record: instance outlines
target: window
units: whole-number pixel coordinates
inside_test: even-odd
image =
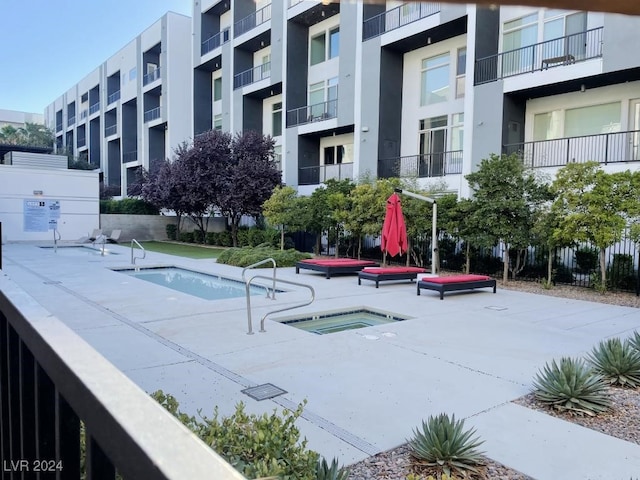
[[[222,114],[218,114],[214,116],[214,129],[217,130],[222,130]]]
[[[536,44],[538,36],[538,14],[537,12],[528,16],[507,22],[503,25],[503,52],[505,52],[502,58],[503,75],[507,75],[524,71],[531,69],[534,61],[534,49],[522,48]]]
[[[556,139],[562,137],[562,118],[560,109],[554,111],[534,115],[534,141],[538,141]]]
[[[464,113],[452,114],[451,144],[450,151],[462,151],[464,142]]]
[[[421,85],[421,106],[429,105],[447,101],[449,93],[449,53],[444,54],[422,60]]]
[[[543,58],[553,58],[561,56],[570,55],[575,59],[585,57],[587,40],[586,38],[587,20],[587,16],[586,12],[580,12],[567,15],[567,12],[560,10],[545,10],[544,17],[543,39],[546,43],[543,46]]]
[[[281,145],[277,145],[275,146],[274,147],[274,160],[279,171],[282,171],[282,147]]]
[[[440,176],[444,174],[446,145],[447,143],[447,116],[439,116],[426,119],[420,121],[420,140],[419,151],[420,157],[418,169],[418,177],[425,177]]]
[[[325,147],[323,151],[324,153],[324,165],[330,165],[348,163],[353,163],[353,144],[346,144],[344,145],[340,145]]]
[[[309,85],[309,100],[308,104],[310,107],[311,115],[314,119],[325,118],[335,118],[337,114],[338,84],[338,77],[334,77],[324,81],[319,82]]]
[[[223,78],[219,77],[214,79],[213,84],[213,91],[214,101],[218,101],[222,99],[222,79]]]
[[[464,97],[465,93],[466,64],[466,48],[460,48],[457,52],[456,77],[456,98],[460,98]]]
[[[325,61],[325,33],[321,34],[311,38],[310,57],[310,65],[315,65]]]
[[[558,110],[534,115],[534,140],[538,141],[581,136],[595,135],[605,133],[619,132],[621,127],[621,102],[616,102],[607,104],[588,106],[564,110]]]
[[[282,135],[282,102],[278,102],[272,105],[272,134],[274,137]]]
[[[137,77],[137,67],[133,67],[129,72],[129,80],[132,81],[136,79]]]
[[[329,35],[329,47],[328,58],[330,59],[338,57],[339,53],[339,27],[334,29],[330,30]]]

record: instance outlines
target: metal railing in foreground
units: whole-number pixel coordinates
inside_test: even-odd
[[[124,479],[158,479],[162,480],[207,479],[243,479],[245,478],[83,340],[6,277],[0,277],[0,445],[3,462],[3,479],[17,480],[26,475],[30,478],[36,467],[43,471],[39,478],[79,478],[84,464],[87,479],[114,479],[117,471]],[[81,454],[81,421],[85,425],[86,446],[84,459]]]
[[[131,239],[131,264],[135,266],[136,259],[144,259],[146,256],[146,251],[142,245],[135,239]],[[142,256],[134,256],[134,245],[137,245],[138,249],[142,250]]]

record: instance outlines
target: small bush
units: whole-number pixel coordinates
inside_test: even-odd
[[[533,383],[535,397],[542,403],[559,410],[565,410],[575,414],[594,416],[609,410],[611,404],[607,389],[607,385],[601,376],[594,373],[592,369],[587,366],[583,360],[563,357],[558,364],[554,359],[550,365],[546,364],[542,371],[537,374]]]
[[[100,200],[100,213],[107,214],[125,214],[148,215],[159,215],[159,210],[151,204],[140,199],[130,198],[125,198],[121,200]]]
[[[167,224],[165,228],[167,237],[170,240],[177,240],[177,226],[174,224]]]
[[[231,232],[226,230],[217,234],[217,245],[220,246],[224,247],[228,247],[232,246],[233,242]]]
[[[265,414],[259,415],[246,413],[242,402],[238,403],[234,414],[229,417],[220,417],[216,406],[213,418],[202,417],[197,419],[180,412],[178,403],[174,397],[165,394],[160,390],[151,395],[155,399],[235,468],[247,478],[255,478],[271,476],[285,480],[316,480],[316,473],[319,456],[316,452],[306,449],[307,439],[300,441],[300,433],[295,423],[302,413],[306,401],[299,405],[295,411],[283,410],[282,415],[278,415],[275,409],[271,415]]]
[[[193,243],[194,241],[194,232],[180,232],[179,237],[179,241],[189,243]]]
[[[205,235],[201,230],[197,229],[193,231],[193,242],[198,243],[204,243],[204,237]]]
[[[620,290],[634,290],[636,286],[638,272],[634,268],[633,256],[628,254],[614,254],[613,259],[606,272],[606,276],[609,288]]]
[[[598,250],[588,247],[583,247],[576,250],[574,254],[577,265],[578,270],[582,273],[588,273],[592,271],[598,267],[598,260],[599,254]]]
[[[409,442],[411,455],[425,465],[442,468],[443,472],[450,476],[453,470],[464,474],[468,472],[478,473],[477,466],[482,465],[482,453],[477,449],[483,442],[476,438],[474,429],[464,431],[464,420],[456,420],[454,415],[450,418],[446,413],[434,417],[430,416],[427,421],[422,421],[422,430],[414,429],[414,436]]]
[[[598,346],[593,348],[592,352],[588,356],[589,361],[593,366],[595,372],[601,375],[610,384],[634,388],[640,385],[640,353],[627,341],[623,342],[618,338],[613,338],[600,342]]]
[[[338,463],[337,459],[332,459],[330,466],[327,462],[323,457],[317,464],[315,480],[347,480],[349,476],[350,472],[348,468],[341,468]]]
[[[297,261],[307,258],[311,258],[311,255],[290,249],[282,251],[271,247],[267,245],[263,244],[257,247],[230,248],[222,252],[217,259],[217,263],[225,264],[242,267],[245,267],[258,262],[267,258],[274,258],[278,267],[293,267]],[[266,263],[260,267],[267,268],[271,268],[272,264]]]

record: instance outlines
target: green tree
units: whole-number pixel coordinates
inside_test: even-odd
[[[22,127],[17,128],[11,125],[6,125],[0,128],[0,143],[15,145],[42,147],[52,147],[54,142],[55,135],[52,131],[43,125],[28,122]]]
[[[270,197],[263,204],[263,214],[268,223],[274,226],[278,226],[281,232],[280,245],[281,250],[284,250],[284,240],[285,230],[300,227],[302,219],[299,217],[296,205],[298,198],[296,190],[292,187],[288,186],[277,186]]]
[[[531,170],[526,169],[517,155],[492,155],[487,159],[483,159],[478,170],[465,176],[473,192],[473,205],[471,226],[484,230],[484,235],[474,232],[476,238],[485,240],[485,246],[491,246],[500,242],[504,244],[503,265],[503,281],[507,282],[510,268],[510,249],[522,250],[528,248],[530,241],[530,232],[533,225],[536,211],[548,197],[548,190],[544,184],[540,183]],[[511,270],[514,278],[525,265],[517,262]]]
[[[560,220],[554,232],[555,240],[562,243],[581,242],[589,242],[599,249],[600,279],[600,289],[606,289],[606,248],[620,240],[626,226],[632,207],[633,186],[638,183],[634,176],[628,171],[609,174],[603,171],[597,162],[570,163],[559,171],[551,187],[552,191],[557,195],[552,207],[553,214]]]

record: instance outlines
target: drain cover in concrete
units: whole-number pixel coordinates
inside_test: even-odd
[[[258,385],[258,386],[247,388],[240,391],[243,393],[258,401],[269,399],[283,394],[287,392],[269,383]]]
[[[499,311],[507,310],[509,308],[502,306],[486,306],[488,307],[484,307],[487,309]]]
[[[47,281],[43,282],[43,284],[48,285],[53,285],[60,284],[63,282],[59,281]]]

